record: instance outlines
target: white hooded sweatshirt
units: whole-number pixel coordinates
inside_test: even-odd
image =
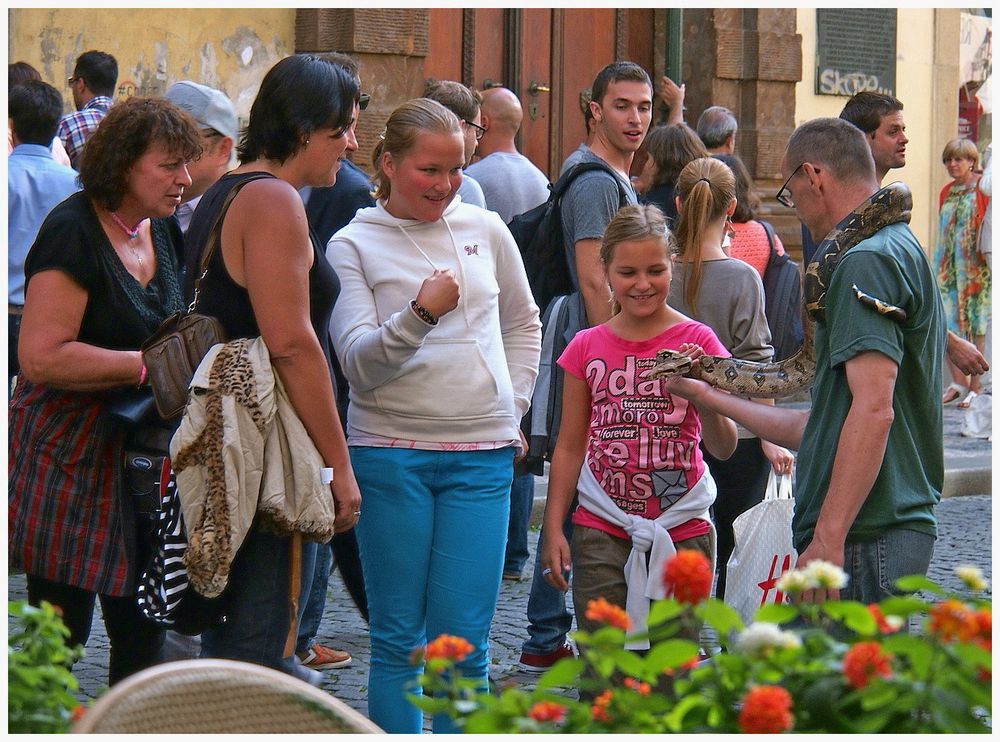
[[[331,237],[325,254],[339,276],[342,288],[329,326],[335,349],[350,386],[348,436],[361,434],[428,442],[472,442],[517,440],[520,421],[528,407],[538,369],[541,335],[538,309],[532,298],[516,243],[497,214],[463,203],[457,196],[436,222],[399,219],[387,212],[382,201],[358,212],[351,223]],[[461,295],[456,309],[440,317],[436,327],[425,323],[409,308],[422,283],[436,269],[454,271]]]

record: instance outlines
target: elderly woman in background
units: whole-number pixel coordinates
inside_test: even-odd
[[[187,234],[187,290],[189,294],[214,223],[222,214],[221,241],[211,256],[200,289],[199,312],[218,318],[229,339],[262,337],[291,405],[327,466],[334,468],[331,493],[336,509],[335,532],[350,530],[360,517],[360,498],[336,404],[331,366],[333,355],[327,324],[340,291],[340,282],[310,230],[298,190],[306,186],[333,186],[343,159],[358,147],[354,132],[361,98],[357,78],[332,61],[309,55],[293,55],[278,62],[265,74],[238,147],[239,167],[219,179],[201,198]],[[233,561],[227,587],[222,595],[226,620],[202,632],[202,656],[253,662],[303,676],[292,657],[285,657],[283,650],[292,619],[288,610],[291,537],[268,533],[257,516]],[[302,595],[309,595],[315,566],[316,544],[302,545]],[[222,212],[228,194],[237,190],[228,211]]]
[[[980,177],[976,170],[980,154],[971,140],[958,138],[949,142],[943,151],[942,160],[952,181],[944,186],[939,196],[939,224],[935,258],[938,272],[938,282],[950,331],[975,343],[978,350],[983,352],[987,323],[990,315],[991,271],[983,255],[978,248],[978,232],[989,206],[989,198],[977,188]],[[981,379],[978,375],[967,376],[947,357],[952,382],[944,392],[943,403],[950,404],[961,399],[958,406],[965,410],[981,390]]]
[[[9,566],[26,571],[29,602],[37,606],[43,599],[59,607],[70,632],[70,645],[87,643],[95,600],[98,595],[111,646],[109,684],[154,663],[162,643],[162,629],[142,618],[135,597],[137,574],[147,555],[152,522],[125,494],[123,472],[125,429],[109,414],[108,405],[119,392],[144,384],[147,373],[139,348],[167,316],[183,307],[175,260],[183,237],[171,218],[190,179],[186,164],[200,153],[198,130],[192,118],[161,99],[133,98],[114,106],[88,141],[79,171],[83,189],[56,206],[46,219],[25,261],[26,295],[19,345],[21,371],[10,406],[9,512]]]
[[[676,223],[678,214],[674,198],[674,191],[679,173],[689,162],[709,155],[703,144],[695,131],[685,124],[680,123],[672,125],[656,127],[649,132],[645,144],[648,155],[642,170],[634,184],[641,197],[640,202],[657,205],[668,219],[670,224]]]

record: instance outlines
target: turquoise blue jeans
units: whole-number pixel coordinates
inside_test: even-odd
[[[423,713],[405,698],[407,693],[422,693],[415,680],[423,668],[410,662],[411,652],[444,633],[468,640],[474,649],[458,666],[463,677],[478,681],[484,691],[488,688],[489,633],[499,591],[506,540],[514,448],[471,452],[444,452],[366,447],[351,447],[351,462],[362,493],[362,513],[357,529],[370,615],[371,661],[368,689],[368,716],[388,733],[421,733]],[[448,718],[438,714],[432,722],[435,734],[457,731]]]

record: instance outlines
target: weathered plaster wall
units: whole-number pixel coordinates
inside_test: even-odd
[[[49,9],[22,8],[8,10],[8,60],[29,62],[39,70],[45,80],[56,86],[64,95],[67,112],[73,106],[65,80],[72,74],[76,56],[93,48],[113,54],[120,64],[117,97],[161,94],[174,82],[187,78],[222,90],[231,98],[242,121],[246,119],[264,73],[277,61],[295,50],[295,9],[127,9],[115,8],[87,9],[71,8]]]

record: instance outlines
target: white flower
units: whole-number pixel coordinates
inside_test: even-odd
[[[847,574],[839,567],[831,563],[820,560],[813,560],[804,568],[807,575],[816,587],[828,589],[840,589],[846,586],[848,579]]]
[[[903,617],[896,615],[885,615],[884,619],[888,628],[893,632],[898,631],[905,625],[905,620]]]
[[[768,654],[772,649],[796,649],[802,646],[801,641],[797,635],[791,632],[783,631],[777,624],[762,622],[755,622],[737,636],[736,645],[737,650],[749,655],[760,656]]]
[[[985,590],[989,584],[985,578],[980,568],[972,565],[961,565],[955,568],[955,575],[970,589],[977,592]]]
[[[797,594],[817,586],[815,583],[805,571],[792,569],[786,572],[779,578],[776,584],[777,590],[787,594]]]

